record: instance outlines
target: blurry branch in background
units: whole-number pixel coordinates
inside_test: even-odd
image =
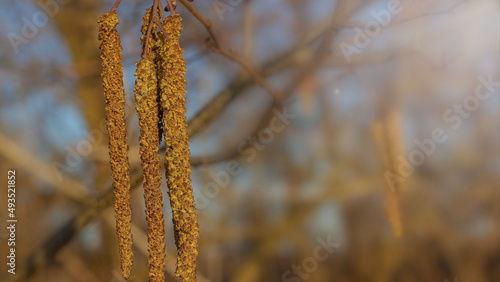
[[[284,108],[286,100],[293,92],[287,92],[287,94],[281,102],[276,102],[269,105],[265,112],[260,119],[256,122],[256,126],[252,133],[247,136],[246,139],[253,137],[257,137],[258,133],[262,130],[270,127],[269,122],[275,115],[273,108],[279,111],[283,111],[282,106]],[[220,154],[212,156],[194,157],[191,158],[191,165],[193,166],[206,165],[224,161],[238,157],[239,152],[237,146]],[[350,74],[350,71],[345,71],[334,77],[330,82],[337,82],[346,77],[346,75]],[[245,139],[244,139],[240,142],[243,142]]]
[[[331,56],[323,63],[323,67],[348,67],[352,68],[362,66],[366,66],[375,64],[383,62],[388,62],[392,60],[405,58],[409,56],[418,54],[416,50],[414,50],[412,46],[406,46],[408,47],[399,48],[392,50],[386,50],[375,52],[368,54],[361,54],[351,57],[350,62],[348,62],[344,56]]]
[[[4,281],[24,281],[33,275],[37,271],[54,262],[56,253],[64,246],[89,223],[100,216],[105,209],[111,207],[113,203],[113,190],[110,184],[108,189],[100,196],[93,200],[90,200],[88,205],[76,216],[58,230],[39,248],[31,254],[23,265],[24,266],[21,270],[17,272],[15,276],[10,276],[8,280],[1,280]],[[130,184],[132,189],[139,187],[143,180],[142,171],[138,168],[131,171],[131,182]]]
[[[243,44],[243,50],[242,52],[244,57],[247,61],[251,63],[253,55],[253,37],[254,33],[253,28],[254,30],[253,23],[253,16],[252,5],[251,1],[247,0],[244,3],[244,24],[243,31],[244,35]]]
[[[217,48],[213,47],[215,46],[211,46],[213,51],[220,54],[225,57],[239,64],[242,68],[248,72],[253,79],[255,81],[263,87],[272,97],[275,101],[282,102],[282,101],[284,95],[278,91],[265,80],[257,71],[252,65],[248,63],[246,59],[245,59],[234,51],[228,51]]]
[[[58,178],[51,166],[42,162],[31,153],[26,151],[21,147],[0,133],[0,153],[13,162],[21,167],[36,178],[42,181],[48,185],[54,188],[63,195],[80,204],[85,202],[89,196],[84,185],[79,182],[67,177]]]
[[[304,230],[303,225],[311,215],[319,208],[321,203],[327,199],[334,198],[340,200],[345,200],[369,190],[368,188],[372,185],[374,178],[370,177],[360,180],[356,180],[346,185],[341,184],[342,175],[346,173],[353,164],[348,162],[344,162],[335,169],[329,177],[330,181],[329,187],[325,187],[314,199],[292,203],[285,220],[265,231],[266,236],[258,244],[248,256],[248,259],[239,267],[234,276],[230,281],[233,282],[248,282],[259,281],[259,273],[256,271],[266,269],[261,265],[266,263],[268,258],[276,253],[280,240],[291,237],[295,230],[299,229]]]
[[[58,230],[39,248],[33,252],[23,264],[23,267],[15,275],[1,281],[25,281],[37,271],[55,262],[55,254],[64,246],[80,231],[90,222],[95,218],[99,216],[101,211],[112,205],[113,199],[113,195],[112,191],[108,191],[104,196],[92,201],[88,206],[81,211],[79,215],[75,217]],[[136,183],[132,183],[135,187],[141,182],[140,180]],[[136,177],[134,180],[138,180]]]
[[[376,53],[364,54],[358,54],[351,57],[351,60],[347,61],[345,56],[335,56],[332,54],[324,64],[325,66],[336,67],[340,67],[345,66],[350,67],[354,67],[384,62],[389,60],[402,58],[406,56],[413,55],[419,53],[410,45],[408,46],[401,46],[393,50],[384,50]],[[453,10],[460,6],[469,2],[466,0],[456,3],[441,11],[432,11],[432,6],[426,8],[430,10],[423,13],[414,13],[409,16],[401,16],[381,26],[380,27],[381,32],[395,26],[401,25],[411,21],[420,19],[431,16],[453,13]],[[347,29],[350,28],[365,28],[367,23],[344,23],[340,25],[336,25],[337,28]],[[341,45],[335,45],[331,47],[332,53],[341,52],[342,50]],[[350,40],[343,43],[350,45],[355,45],[355,37]]]
[[[421,13],[417,11],[407,16],[400,16],[389,23],[384,27],[382,29],[388,28],[394,26],[412,21],[412,20],[421,19],[425,17],[445,15],[451,13],[458,7],[462,5],[470,2],[470,0],[463,0],[455,3],[447,8],[443,9],[440,11],[434,11],[433,8],[437,5],[439,1],[422,1],[422,5],[424,5],[425,12]],[[344,23],[341,28],[365,28],[366,23],[358,22],[352,22],[348,23]]]
[[[47,15],[53,16],[55,27],[64,39],[66,49],[73,65],[79,66],[85,75],[74,77],[76,85],[76,95],[67,95],[74,96],[78,101],[78,105],[84,118],[89,130],[100,128],[100,122],[105,118],[105,102],[102,98],[103,94],[102,81],[100,74],[100,67],[98,67],[96,72],[92,72],[92,61],[99,58],[100,52],[98,47],[96,19],[99,17],[100,1],[88,1],[83,6],[77,1],[67,1],[63,4],[56,1],[47,1],[37,0],[31,2],[36,2],[42,9],[54,4],[53,11]],[[90,192],[102,192],[107,188],[106,184],[109,179],[108,170],[108,164],[100,163],[94,163],[95,173],[95,185],[93,182]],[[104,136],[103,142],[107,143],[108,137]],[[95,25],[96,29],[88,27]],[[58,84],[58,81],[52,84]]]
[[[289,220],[280,224],[272,230],[268,232],[269,236],[262,240],[254,251],[238,270],[231,281],[234,282],[246,282],[257,281],[260,277],[259,270],[265,269],[259,266],[266,261],[265,258],[274,252],[274,248],[278,246],[277,241],[297,227],[308,218],[309,214],[313,212],[317,206],[316,204],[308,205],[290,209]],[[339,30],[338,26],[347,19],[350,13],[346,10],[346,0],[340,0],[337,3],[333,17],[334,21],[327,31],[320,45],[315,52],[315,56],[302,68],[295,74],[283,91],[285,95],[289,95],[309,77],[310,77],[321,64],[321,62],[329,53],[330,47],[332,43],[337,35]],[[279,106],[275,100],[272,107]],[[330,192],[334,189],[327,189],[326,192]],[[338,173],[337,169],[334,173]],[[322,199],[325,199],[324,194]]]
[[[238,54],[233,50],[228,51],[223,49],[219,44],[219,41],[216,35],[213,31],[211,21],[205,18],[193,7],[185,0],[180,0],[183,4],[206,28],[209,31],[212,41],[213,42],[207,41],[208,46],[216,53],[218,53],[227,58],[237,63],[250,74],[250,76],[268,92],[274,99],[279,101],[283,95],[273,88],[259,73],[243,56]]]
[[[267,78],[277,74],[291,67],[299,66],[310,59],[312,52],[306,48],[328,32],[335,22],[329,18],[313,28],[303,36],[297,40],[296,45],[279,55],[271,59],[262,66],[258,71],[261,77]],[[188,132],[189,136],[193,136],[200,132],[210,123],[220,115],[225,107],[235,98],[244,92],[249,88],[254,85],[255,81],[250,77],[244,75],[240,75],[231,82],[225,89],[220,92],[209,102],[189,121]]]
[[[180,1],[193,15],[194,16],[204,25],[210,35],[212,40],[213,40],[213,45],[217,48],[219,48],[219,43],[218,39],[213,30],[211,22],[207,19],[202,16],[194,7],[189,4],[187,0],[180,0]]]

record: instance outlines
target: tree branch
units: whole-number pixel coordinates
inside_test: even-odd
[[[203,17],[193,6],[189,4],[187,0],[180,0],[180,1],[197,19],[204,25],[213,41],[214,46],[219,49],[219,42],[217,37],[214,31],[213,30],[211,21]]]
[[[117,0],[110,11],[110,13],[112,13],[116,12],[117,9],[121,1],[122,0]]]

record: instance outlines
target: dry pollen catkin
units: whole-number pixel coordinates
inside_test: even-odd
[[[116,216],[116,229],[119,242],[119,248],[121,263],[122,275],[127,279],[130,275],[133,257],[132,246],[131,219],[131,206],[130,183],[127,137],[125,114],[125,95],[123,87],[123,76],[121,62],[121,53],[122,49],[119,36],[116,27],[119,22],[118,15],[114,13],[104,13],[101,17],[98,22],[100,26],[98,38],[100,41],[100,48],[101,52],[103,85],[106,105],[106,118],[109,135],[109,152],[111,169],[113,182],[114,204],[114,208]]]
[[[164,233],[165,233],[163,212],[162,195],[160,188],[161,182],[161,173],[159,155],[159,120],[157,95],[157,77],[155,64],[153,60],[152,50],[144,50],[145,56],[137,64],[135,90],[136,108],[140,125],[140,153],[144,178],[144,195],[146,206],[146,217],[148,228],[148,241],[149,257],[148,261],[149,267],[149,281],[165,281],[165,250]],[[144,35],[147,27],[150,23],[151,9],[149,9],[143,19],[143,26],[142,30]],[[148,49],[153,47],[153,42],[151,38],[150,40]],[[156,30],[153,26],[152,30]]]
[[[175,277],[183,281],[196,281],[197,240],[199,236],[197,217],[190,177],[191,170],[189,144],[187,130],[185,89],[186,81],[184,76],[186,72],[183,50],[179,44],[182,28],[181,17],[176,14],[168,17],[164,24],[164,29],[168,32],[169,40],[163,39],[164,44],[159,44],[157,52],[157,62],[159,66],[159,87],[161,98],[161,105],[163,109],[164,135],[166,150],[166,174],[172,211],[175,241],[178,251]]]

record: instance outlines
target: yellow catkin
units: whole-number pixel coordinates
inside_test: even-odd
[[[132,246],[131,219],[131,206],[130,183],[127,137],[125,114],[125,95],[123,87],[123,76],[121,62],[121,53],[122,49],[119,36],[116,27],[119,22],[118,17],[116,13],[104,13],[101,17],[98,22],[100,26],[98,39],[101,41],[100,48],[101,52],[103,85],[106,105],[106,117],[109,136],[109,147],[110,163],[113,181],[114,203],[114,208],[116,215],[116,229],[119,242],[119,249],[121,260],[122,275],[127,279],[130,275],[133,257]]]
[[[158,94],[157,98],[158,116],[158,125],[159,143],[160,145],[162,140],[163,134],[163,111],[160,100],[160,96]],[[151,30],[151,34],[149,44],[148,42],[150,52],[155,53],[158,47],[159,35],[155,27],[158,27],[154,23]],[[146,14],[143,17],[143,24],[141,28],[142,35],[141,40],[142,45],[144,46],[148,27],[148,23],[150,22],[152,11],[152,7],[146,10]],[[158,68],[156,65],[157,77],[159,77]],[[158,12],[157,17],[159,19],[161,14]]]
[[[155,64],[150,50],[146,50],[145,57],[137,63],[135,91],[136,107],[140,125],[140,152],[144,178],[144,195],[146,206],[146,217],[148,228],[148,241],[149,257],[148,261],[149,267],[149,281],[165,281],[165,247],[164,236],[165,232],[163,211],[162,194],[160,189],[161,181],[161,173],[159,155],[159,141],[157,89],[157,77]],[[147,15],[151,13],[149,9],[143,20],[143,33],[150,20]]]
[[[191,173],[189,143],[187,132],[185,90],[186,81],[184,76],[186,72],[183,50],[179,44],[182,28],[181,17],[177,14],[168,16],[164,24],[164,28],[168,32],[169,40],[163,39],[158,46],[157,55],[157,62],[159,66],[159,83],[161,98],[161,105],[164,111],[164,136],[166,148],[166,174],[173,217],[174,233],[178,254],[175,277],[183,281],[196,281],[197,240],[199,236],[199,229],[190,177]]]
[[[398,238],[402,235],[403,230],[400,207],[400,193],[406,189],[406,182],[404,178],[397,175],[398,171],[398,159],[403,153],[403,148],[401,138],[400,122],[399,114],[395,108],[391,108],[382,117],[380,121],[374,123],[372,129],[379,154],[383,162],[384,173],[384,182],[386,186],[386,208],[389,221],[394,232]],[[389,178],[389,174],[394,176]]]

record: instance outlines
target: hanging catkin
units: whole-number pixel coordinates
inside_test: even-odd
[[[168,16],[164,24],[164,28],[168,33],[169,41],[162,37],[164,44],[158,44],[157,57],[157,62],[159,66],[159,83],[161,98],[161,105],[164,111],[163,115],[164,123],[164,136],[166,148],[166,174],[173,217],[175,242],[178,250],[177,266],[175,276],[182,281],[196,281],[196,270],[198,226],[193,194],[190,177],[191,173],[189,143],[187,132],[185,90],[186,81],[184,76],[186,72],[183,50],[179,44],[182,28],[181,17],[177,14]]]
[[[106,115],[107,127],[109,135],[109,147],[110,163],[113,182],[114,204],[114,208],[116,216],[116,229],[119,242],[119,249],[121,261],[122,276],[128,278],[130,275],[133,257],[132,247],[130,182],[127,137],[125,115],[125,95],[123,87],[123,76],[121,62],[121,53],[122,49],[120,41],[120,37],[116,29],[119,20],[117,14],[113,13],[104,13],[101,17],[98,22],[100,26],[98,39],[101,41],[100,48],[101,52],[103,85],[106,105]]]
[[[401,134],[399,118],[399,113],[395,107],[390,107],[387,111],[381,118],[381,120],[373,124],[373,132],[379,154],[383,161],[384,173],[384,182],[386,186],[386,208],[389,220],[393,230],[397,237],[401,236],[403,231],[400,208],[400,193],[405,190],[406,182],[401,178],[399,176],[391,179],[386,176],[389,174],[397,174],[398,159],[403,153],[403,148],[401,138]]]
[[[162,194],[160,189],[161,181],[161,174],[159,156],[159,120],[157,96],[157,74],[152,52],[153,40],[150,38],[148,45],[148,50],[144,50],[144,57],[137,63],[135,91],[136,107],[140,125],[140,152],[144,178],[144,195],[146,206],[146,216],[148,228],[149,270],[149,281],[165,281],[165,276],[164,272],[165,266],[165,251],[164,232],[165,234],[162,198]],[[143,24],[142,31],[144,37],[149,24],[153,25],[152,30],[156,30],[154,22],[150,23],[151,9],[148,10],[143,18]]]

